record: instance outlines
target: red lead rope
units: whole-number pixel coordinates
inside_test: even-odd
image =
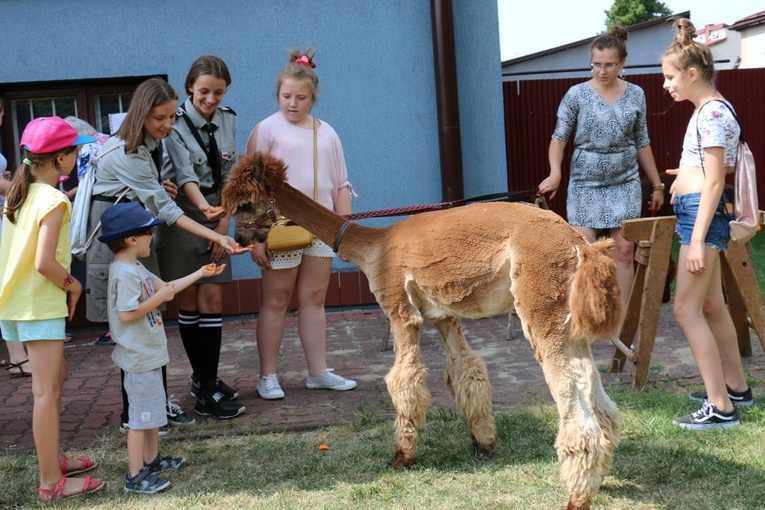
[[[527,190],[509,193],[500,193],[480,196],[468,199],[463,199],[423,205],[411,206],[349,214],[344,216],[347,219],[352,221],[362,219],[377,217],[387,217],[409,215],[425,212],[441,210],[476,202],[493,201],[503,201],[514,202],[528,199],[533,203],[537,190],[535,189]]]

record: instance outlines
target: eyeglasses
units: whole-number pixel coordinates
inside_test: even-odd
[[[148,230],[140,233],[134,234],[134,237],[151,236],[154,234],[154,229],[152,228]]]
[[[591,63],[590,66],[592,70],[596,70],[600,71],[600,70],[604,69],[608,72],[610,72],[611,71],[621,63],[621,59],[620,61],[613,63]]]

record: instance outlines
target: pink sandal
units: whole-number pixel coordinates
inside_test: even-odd
[[[67,470],[69,458],[65,455],[64,456],[60,468],[63,475],[71,476],[83,473],[91,470],[98,466],[96,461],[81,457],[75,458],[73,460],[78,460],[82,463],[79,469],[70,471]]]
[[[39,488],[40,502],[47,503],[53,501],[67,499],[95,492],[101,489],[105,486],[105,482],[88,476],[84,477],[84,484],[81,491],[66,495],[62,493],[67,480],[67,476],[62,476],[58,483],[54,489],[47,489]]]

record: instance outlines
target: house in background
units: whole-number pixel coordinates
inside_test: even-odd
[[[712,52],[714,59],[716,70],[720,70],[733,69],[739,67],[741,44],[741,35],[739,32],[732,30],[732,27],[723,23],[708,25],[697,29],[697,35],[696,40],[707,45]]]
[[[564,78],[591,78],[590,59],[590,45],[597,35],[592,37],[540,52],[502,62],[502,81],[512,81]],[[628,74],[652,74],[661,72],[661,57],[672,40],[673,35],[671,17],[690,17],[690,10],[673,16],[665,17],[626,27],[629,31],[627,64],[624,71]]]
[[[740,33],[740,68],[758,68],[765,67],[765,10],[739,20],[728,28],[732,31]]]
[[[719,24],[707,25],[697,30],[697,40],[708,45],[713,53],[716,70],[734,69],[738,67],[765,67],[765,10],[738,21],[733,25]],[[589,38],[502,62],[502,81],[563,78],[587,78],[591,76],[589,65],[591,43],[598,35]],[[648,74],[661,73],[661,57],[673,40],[672,19],[678,17],[691,18],[691,10],[627,27],[629,31],[628,49],[629,53],[625,70],[627,74]]]

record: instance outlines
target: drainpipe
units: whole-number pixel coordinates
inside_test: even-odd
[[[452,0],[431,0],[431,9],[436,95],[439,132],[439,148],[441,167],[442,195],[444,201],[463,199],[464,195],[460,126],[456,66]]]

